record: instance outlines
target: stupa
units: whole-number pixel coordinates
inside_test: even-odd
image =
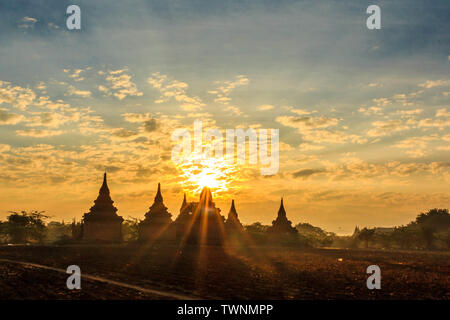
[[[225,223],[225,228],[228,234],[229,233],[234,233],[239,232],[237,233],[244,231],[244,228],[239,220],[237,212],[235,208],[235,203],[233,198],[231,205],[230,211],[229,211],[227,219]]]
[[[85,213],[83,217],[83,240],[90,241],[118,242],[122,242],[122,232],[121,227],[124,219],[120,216],[117,215],[117,208],[113,206],[114,201],[110,198],[110,191],[107,184],[107,176],[105,172],[103,182],[97,198],[94,202],[94,206],[91,207],[89,213]]]
[[[219,245],[223,243],[225,231],[224,222],[224,218],[220,213],[220,209],[216,208],[210,189],[206,187],[204,187],[200,195],[199,201],[193,213],[192,220],[192,226],[189,231],[188,242],[200,244],[210,244]]]
[[[172,222],[171,215],[168,211],[167,207],[164,205],[162,196],[160,183],[158,183],[158,187],[154,202],[145,215],[145,219],[139,224],[139,241],[146,241],[165,240],[173,238],[172,229],[173,228],[169,228]]]
[[[281,202],[277,217],[272,223],[272,226],[268,228],[268,232],[275,235],[293,235],[298,233],[297,229],[293,227],[292,228],[292,223],[287,218],[285,208],[284,210],[283,198],[281,198]]]
[[[193,221],[193,214],[195,209],[198,205],[198,202],[187,202],[187,201],[185,192],[182,204],[180,208],[180,212],[174,222],[174,226],[176,234],[176,238],[179,240],[183,240],[188,233],[192,225]]]

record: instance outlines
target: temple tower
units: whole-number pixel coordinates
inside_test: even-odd
[[[158,189],[152,205],[149,210],[145,215],[145,219],[139,224],[139,240],[144,241],[167,240],[173,238],[172,233],[169,227],[172,222],[171,216],[163,202],[163,198],[161,192],[161,187],[159,182],[158,184]]]
[[[285,208],[284,210],[283,198],[281,198],[281,202],[280,206],[276,220],[273,221],[271,227],[269,227],[268,232],[275,235],[289,235],[289,234],[293,235],[298,233],[297,229],[293,227],[292,228],[292,223],[287,218]]]
[[[240,221],[239,220],[237,212],[235,208],[235,203],[233,198],[231,206],[227,219],[225,223],[225,228],[227,232],[232,232],[230,233],[237,232],[242,232],[244,229]]]
[[[185,192],[182,204],[180,208],[180,212],[174,222],[174,227],[176,231],[176,238],[181,241],[188,233],[192,225],[193,221],[193,214],[199,202],[187,202],[186,194]]]
[[[224,218],[220,213],[220,209],[215,207],[210,189],[206,187],[204,187],[200,195],[199,201],[194,211],[192,219],[192,227],[189,232],[188,241],[192,243],[205,244],[214,244],[219,245],[223,243],[225,233]]]
[[[114,201],[110,198],[110,191],[107,184],[107,176],[105,172],[103,182],[97,198],[94,202],[94,206],[91,207],[89,213],[85,213],[83,217],[83,240],[92,241],[118,242],[122,242],[122,233],[121,229],[123,218],[117,215],[117,208],[113,206]]]

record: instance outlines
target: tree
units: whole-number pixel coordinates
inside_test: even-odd
[[[441,231],[448,231],[450,228],[450,215],[448,209],[439,209],[435,208],[428,211],[429,212],[419,214],[416,218],[414,223],[420,228],[422,237],[425,243],[425,247],[428,249],[432,249],[435,238],[435,233]]]
[[[334,233],[327,232],[320,228],[321,227],[316,227],[308,223],[300,223],[295,226],[298,231],[300,236],[303,236],[309,245],[316,247],[322,246],[322,247],[331,245],[336,237]]]
[[[42,243],[45,237],[46,228],[44,220],[50,217],[43,215],[44,211],[35,211],[29,212],[25,211],[17,212],[11,211],[9,216],[8,216],[5,228],[8,235],[12,243],[25,243],[30,240],[34,240],[40,243]]]
[[[139,223],[141,222],[138,218],[129,217],[123,222],[122,227],[123,237],[125,241],[137,241],[139,237]]]
[[[357,236],[357,239],[361,241],[365,242],[365,247],[368,248],[369,246],[369,242],[374,238],[375,232],[375,228],[371,229],[365,228],[363,228]]]

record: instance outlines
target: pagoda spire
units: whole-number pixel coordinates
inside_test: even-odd
[[[233,198],[231,205],[229,213],[228,212],[228,217],[225,223],[225,226],[228,232],[235,233],[236,233],[237,230],[240,234],[244,229],[240,221],[239,221],[237,212],[235,206],[234,200]]]
[[[98,193],[103,194],[109,194],[109,189],[107,183],[107,176],[106,171],[104,174],[102,186],[101,185],[100,192]]]
[[[230,210],[228,215],[231,216],[229,215],[233,215],[237,218],[238,215],[236,210],[235,207],[234,199],[232,199],[232,202]]]
[[[184,198],[182,203],[181,208],[185,207],[187,203],[186,194],[185,192],[184,194]]]
[[[283,199],[283,197],[281,197],[281,202],[280,207],[278,212],[278,216],[286,217],[286,212],[284,208]]]
[[[163,202],[163,198],[161,192],[161,187],[159,182],[158,184],[158,188],[157,193],[155,197],[155,202],[161,202],[161,203]]]

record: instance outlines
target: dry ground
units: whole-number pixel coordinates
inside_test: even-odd
[[[186,247],[182,250],[170,245],[149,247],[125,246],[38,246],[0,246],[0,258],[31,262],[64,269],[73,264],[80,266],[82,272],[148,288],[194,296],[206,299],[444,299],[449,300],[450,268],[450,254],[441,252],[406,252],[359,250],[271,248],[252,247],[245,249],[210,247]],[[82,290],[70,292],[65,286],[67,275],[61,273],[0,262],[0,299],[157,299],[161,297],[111,285],[82,280]],[[366,286],[366,267],[373,264],[380,266],[382,275],[381,290],[368,290]]]

